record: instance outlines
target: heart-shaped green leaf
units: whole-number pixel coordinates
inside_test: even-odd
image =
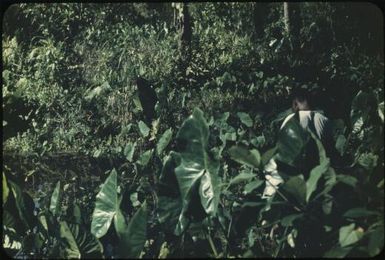
[[[117,192],[117,174],[114,168],[102,186],[100,191],[96,197],[95,208],[92,216],[91,231],[97,238],[104,236],[107,232],[109,228],[114,217],[119,209],[119,202]]]
[[[157,144],[156,150],[158,155],[160,155],[167,146],[171,140],[173,132],[171,128],[168,128],[163,134],[159,140]]]
[[[355,225],[353,222],[352,224],[345,226],[341,227],[339,231],[339,242],[341,247],[345,247],[353,244],[360,240],[363,236],[363,231],[360,229],[355,229]]]
[[[299,176],[293,176],[295,177],[291,177],[287,182],[283,184],[282,188],[294,197],[299,203],[304,204],[305,204],[306,198],[306,184],[304,180],[304,179]]]
[[[248,113],[242,112],[238,112],[237,115],[243,124],[247,126],[247,127],[251,127],[253,125],[253,121]]]
[[[289,165],[296,166],[295,164],[300,158],[308,142],[310,137],[308,133],[302,128],[297,119],[293,117],[289,120],[279,132],[278,140],[277,145],[277,152],[276,159]]]
[[[150,129],[143,121],[139,121],[138,125],[140,132],[143,137],[147,137],[150,131]]]
[[[248,166],[258,168],[260,164],[261,158],[260,153],[255,149],[249,150],[241,146],[232,146],[229,150],[228,152],[231,158],[236,161],[242,164],[244,164]]]
[[[118,253],[120,257],[125,258],[138,258],[143,248],[147,238],[147,217],[148,217],[146,200],[140,208],[134,215],[131,219],[127,226],[119,225],[117,232],[121,234],[120,239],[118,246]]]
[[[180,153],[181,162],[179,166],[174,170],[178,181],[183,203],[183,207],[186,211],[196,184],[199,186],[199,193],[202,205],[207,214],[214,214],[215,216],[219,200],[219,180],[218,176],[219,164],[220,163],[210,158],[207,152],[209,129],[206,121],[201,110],[195,109],[193,113],[183,124],[177,135],[178,141],[185,144],[185,146]]]
[[[62,247],[62,251],[66,258],[98,258],[102,257],[103,248],[99,241],[90,233],[82,229],[80,225],[76,224],[68,224],[64,221],[60,221],[60,236],[64,244]]]

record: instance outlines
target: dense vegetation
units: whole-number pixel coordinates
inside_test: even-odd
[[[132,257],[160,258],[171,257],[223,257],[376,256],[384,247],[384,64],[382,14],[376,6],[366,3],[277,3],[108,3],[17,4],[10,6],[4,14],[2,39],[3,125],[3,246],[10,256],[43,258]],[[339,163],[332,165],[321,143],[311,132],[301,131],[296,120],[287,125],[285,134],[277,134],[282,121],[290,112],[289,94],[297,88],[306,88],[318,94],[318,107],[333,121],[336,147],[340,155]],[[308,173],[299,171],[283,184],[271,200],[261,199],[265,180],[263,170],[268,160],[278,152],[285,161],[299,160],[308,142],[316,142],[320,162]]]

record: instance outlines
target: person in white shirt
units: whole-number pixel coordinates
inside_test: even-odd
[[[302,128],[306,130],[311,130],[320,140],[323,144],[327,155],[328,155],[333,163],[334,157],[334,142],[331,121],[323,115],[321,111],[313,110],[313,97],[309,91],[301,89],[292,93],[292,109],[294,113],[291,114],[286,117],[281,126],[280,130],[282,130],[287,123],[296,115]],[[266,183],[265,189],[261,198],[271,198],[276,192],[278,186],[284,182],[283,178],[281,176],[284,171],[277,165],[278,161],[273,156],[265,166],[264,171],[265,173]],[[304,162],[309,165],[309,162]]]

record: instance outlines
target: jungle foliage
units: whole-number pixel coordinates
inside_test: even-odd
[[[269,257],[323,256],[327,257],[376,256],[384,249],[384,65],[382,15],[376,6],[366,3],[289,3],[292,13],[289,30],[282,3],[230,3],[27,3],[11,5],[4,14],[2,39],[3,121],[3,149],[4,161],[2,177],[3,248],[12,257],[64,258]],[[297,88],[307,88],[319,96],[317,107],[333,121],[335,146],[340,158],[332,163],[321,143],[313,133],[302,130],[297,121],[293,119],[279,132],[282,121],[290,112],[290,93]],[[319,160],[309,172],[298,169],[292,173],[271,199],[261,199],[265,184],[264,169],[272,155],[289,164],[305,162],[304,150],[311,141],[315,143]]]

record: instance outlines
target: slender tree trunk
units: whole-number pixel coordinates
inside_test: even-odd
[[[182,28],[182,32],[181,37],[182,47],[189,47],[191,43],[192,30],[191,25],[191,19],[188,8],[188,4],[186,3],[183,4],[183,8],[182,15],[183,13],[181,27]]]
[[[262,2],[260,3],[254,3],[253,13],[254,27],[254,34],[253,34],[255,39],[260,38],[264,35],[263,34],[266,22],[266,18],[268,14],[268,3]]]
[[[284,11],[284,21],[286,34],[288,35],[293,46],[293,50],[297,50],[299,46],[300,28],[301,30],[302,24],[300,10],[300,4],[302,3],[293,3],[285,2],[283,3]]]
[[[290,35],[290,7],[288,2],[284,2],[283,4],[284,12],[284,18],[285,30],[288,35]]]

